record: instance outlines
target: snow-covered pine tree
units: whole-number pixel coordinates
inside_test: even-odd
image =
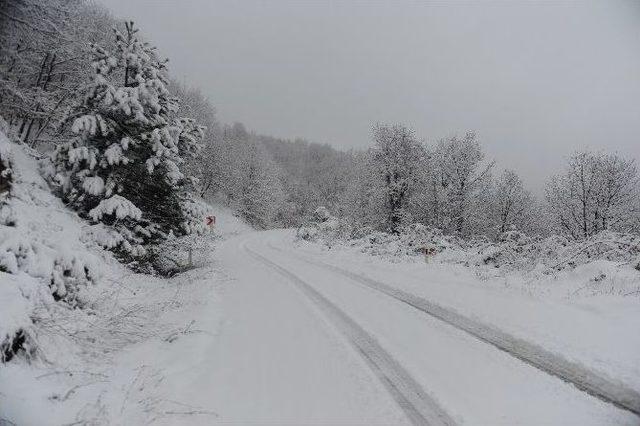
[[[108,225],[112,228],[103,244],[112,249],[125,261],[139,258],[147,253],[145,246],[158,243],[172,235],[182,235],[191,231],[188,187],[191,180],[181,172],[180,167],[185,157],[199,151],[203,130],[192,119],[176,119],[177,102],[167,90],[166,61],[158,58],[154,48],[141,40],[132,22],[127,22],[124,35],[115,28],[116,48],[113,54],[98,46],[93,46],[94,82],[81,105],[74,111],[72,128],[75,138],[57,147],[52,157],[56,172],[53,180],[59,185],[62,197],[85,218]]]

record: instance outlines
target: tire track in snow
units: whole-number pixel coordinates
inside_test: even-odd
[[[561,355],[547,350],[542,347],[509,334],[475,319],[464,316],[452,309],[444,307],[426,299],[392,287],[384,283],[322,261],[312,260],[298,254],[288,253],[302,261],[335,272],[371,289],[381,292],[420,311],[452,326],[548,374],[552,375],[605,402],[640,416],[640,393],[622,383],[608,377],[603,373],[591,370],[580,363],[568,360]],[[285,251],[269,243],[269,247],[280,252]]]
[[[260,262],[273,269],[289,280],[320,308],[348,339],[355,348],[361,355],[403,411],[413,425],[455,425],[456,423],[420,385],[409,374],[394,358],[381,347],[377,341],[353,320],[341,310],[307,283],[281,266],[245,246],[243,247],[249,255]]]

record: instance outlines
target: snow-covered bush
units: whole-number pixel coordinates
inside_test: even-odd
[[[209,253],[214,248],[210,245],[214,240],[210,238],[202,238],[203,235],[209,233],[211,229],[206,222],[206,217],[213,215],[211,208],[208,204],[192,196],[183,202],[183,209],[185,213],[186,219],[183,225],[185,228],[185,234],[180,236],[170,235],[167,239],[151,248],[150,250],[153,269],[163,275],[168,276],[192,267],[200,260],[194,258],[194,253]]]
[[[0,141],[0,226],[12,226],[14,223],[14,218],[11,210],[8,204],[8,199],[11,187],[12,179],[11,156],[11,150],[7,138],[3,138]]]
[[[57,147],[52,156],[55,172],[51,177],[64,199],[86,219],[109,226],[113,232],[101,232],[101,240],[123,260],[149,263],[147,246],[160,243],[171,236],[185,235],[191,231],[188,189],[193,181],[182,173],[180,167],[186,158],[198,152],[203,129],[189,119],[177,119],[177,103],[167,89],[166,62],[157,58],[154,48],[140,40],[132,22],[126,25],[126,35],[115,30],[116,50],[112,54],[100,47],[94,46],[94,82],[81,106],[73,113],[74,119],[71,128],[76,137]]]
[[[468,263],[476,266],[483,265],[514,270],[530,270],[538,265],[542,265],[544,271],[549,272],[572,269],[577,266],[600,260],[619,263],[633,263],[640,252],[640,236],[633,234],[627,234],[604,231],[582,241],[574,241],[562,236],[555,235],[545,238],[536,237],[532,238],[518,232],[513,231],[504,234],[498,242],[476,247]]]
[[[35,280],[27,276],[19,276],[0,272],[0,317],[0,363],[8,362],[15,356],[22,352],[28,356],[34,354],[33,333],[33,328],[30,316],[32,309],[32,301],[24,296],[32,292],[28,291],[35,287]]]
[[[330,247],[338,243],[356,248],[361,252],[377,256],[381,256],[393,261],[410,258],[423,258],[426,253],[437,262],[458,264],[476,268],[489,268],[505,272],[517,272],[526,273],[534,271],[549,274],[565,270],[572,270],[577,267],[595,262],[609,262],[612,267],[629,265],[640,272],[640,235],[619,233],[604,231],[582,241],[570,240],[563,236],[553,235],[548,237],[530,236],[516,230],[507,231],[499,235],[496,242],[482,236],[466,239],[451,235],[445,235],[441,230],[418,223],[402,227],[399,234],[394,234],[346,225],[346,221],[332,217],[325,222],[314,221],[298,230],[297,237],[303,240],[321,242]]]
[[[322,206],[319,206],[313,213],[313,220],[318,223],[324,222],[328,221],[331,217],[329,211],[326,207]]]
[[[394,234],[362,228],[352,228],[347,235],[347,243],[365,253],[386,257],[393,260],[401,257],[424,256],[427,249],[430,256],[446,252],[448,256],[464,249],[465,241],[455,236],[444,235],[441,230],[417,223],[402,227],[399,234]]]
[[[36,349],[33,324],[35,307],[55,303],[64,309],[83,308],[87,303],[87,291],[100,277],[100,270],[96,263],[96,258],[87,252],[85,247],[72,241],[68,227],[74,224],[79,227],[82,222],[64,210],[61,201],[52,195],[46,183],[38,173],[37,154],[26,146],[10,142],[4,133],[0,132],[0,150],[4,171],[11,171],[10,189],[0,193],[0,360],[7,361],[17,354],[33,355]]]
[[[0,285],[0,310],[5,312],[0,318],[0,363],[9,361],[20,351],[24,349],[28,339],[24,326],[31,322],[26,314],[28,310],[23,306],[26,302],[21,296],[18,287],[13,285],[9,282],[9,285]],[[8,202],[12,179],[11,160],[11,149],[3,134],[0,138],[0,238],[2,234],[2,228],[15,225],[11,209]],[[3,262],[2,248],[0,246],[0,279],[4,281],[11,281]],[[16,306],[15,299],[20,306]]]
[[[44,280],[48,285],[54,300],[63,300],[72,307],[82,303],[81,294],[82,288],[94,282],[97,278],[90,261],[74,254],[61,252],[59,247],[54,247],[42,242],[19,237],[12,229],[8,232],[0,232],[0,271],[15,274],[26,273],[30,276]]]
[[[11,173],[10,152],[8,146],[0,145],[0,195],[1,195],[9,191],[11,182]]]
[[[304,240],[311,241],[321,238],[325,244],[331,246],[335,241],[342,240],[348,237],[350,226],[347,222],[332,216],[326,207],[321,206],[315,209],[308,224],[300,227],[297,231],[297,238]]]

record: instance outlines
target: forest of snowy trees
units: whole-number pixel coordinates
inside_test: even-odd
[[[215,107],[200,90],[170,78],[170,64],[132,23],[119,22],[98,5],[81,0],[20,0],[0,5],[0,111],[12,136],[49,158],[49,166],[43,166],[58,194],[85,219],[108,226],[101,234],[102,243],[128,261],[148,254],[149,249],[168,239],[197,231],[206,202],[228,206],[257,229],[301,226],[310,221],[315,210],[321,206],[350,225],[351,233],[361,235],[369,230],[400,234],[406,226],[421,224],[461,238],[481,237],[497,242],[506,231],[545,236],[558,233],[576,241],[606,230],[633,233],[640,232],[640,198],[636,163],[613,153],[580,151],[568,157],[564,169],[550,177],[543,197],[533,196],[515,170],[498,170],[473,132],[433,142],[400,124],[372,124],[370,149],[343,152],[326,145],[300,140],[283,140],[251,132],[241,123],[226,124],[218,122]]]

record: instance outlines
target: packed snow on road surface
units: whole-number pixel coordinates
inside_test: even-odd
[[[295,231],[270,231],[262,233],[251,233],[226,241],[219,249],[220,264],[237,278],[224,294],[225,321],[221,329],[220,342],[204,380],[226,384],[205,395],[194,395],[196,402],[211,398],[221,401],[219,415],[242,423],[263,423],[398,424],[403,421],[415,424],[552,424],[563,423],[587,425],[616,424],[634,425],[638,422],[637,376],[633,365],[621,364],[631,378],[585,362],[590,357],[572,358],[572,352],[549,346],[535,334],[543,328],[541,323],[512,334],[514,328],[493,325],[483,311],[501,308],[499,293],[489,292],[481,296],[486,303],[498,297],[495,305],[471,311],[455,306],[456,312],[488,326],[490,331],[517,336],[516,346],[508,347],[513,341],[487,341],[454,320],[432,315],[372,287],[358,278],[383,279],[393,285],[395,281],[374,273],[367,275],[359,267],[366,264],[384,270],[387,265],[343,251],[332,255],[306,244],[302,247],[293,244]],[[512,302],[526,307],[537,302],[542,313],[558,313],[542,301],[513,297]],[[452,310],[430,285],[423,282],[424,291],[421,296]],[[579,344],[598,352],[598,337],[582,343],[573,335],[566,347]],[[634,351],[633,343],[618,341],[618,348],[627,354]],[[565,321],[582,320],[569,308],[561,318]],[[605,380],[581,383],[580,378],[591,375]],[[462,281],[459,285],[483,285],[477,281]],[[394,279],[404,278],[404,273],[394,269]],[[611,350],[600,355],[617,359]],[[452,273],[447,286],[452,286],[456,276]],[[566,364],[578,370],[563,371]],[[346,362],[350,373],[341,370]],[[409,291],[416,287],[398,287]]]
[[[534,247],[541,242],[507,242],[492,244],[482,243],[475,247],[465,247],[424,227],[415,229],[400,237],[380,233],[352,239],[337,235],[340,226],[335,218],[303,227],[286,239],[295,241],[293,246],[288,242],[273,242],[298,257],[340,272],[383,283],[395,289],[414,295],[479,322],[522,338],[618,380],[636,391],[640,391],[640,366],[637,361],[640,345],[640,335],[634,331],[640,322],[640,236],[602,233],[583,243],[544,241],[545,248]],[[539,252],[521,265],[516,252],[528,250],[527,244]],[[425,256],[423,247],[435,247],[434,252]]]

